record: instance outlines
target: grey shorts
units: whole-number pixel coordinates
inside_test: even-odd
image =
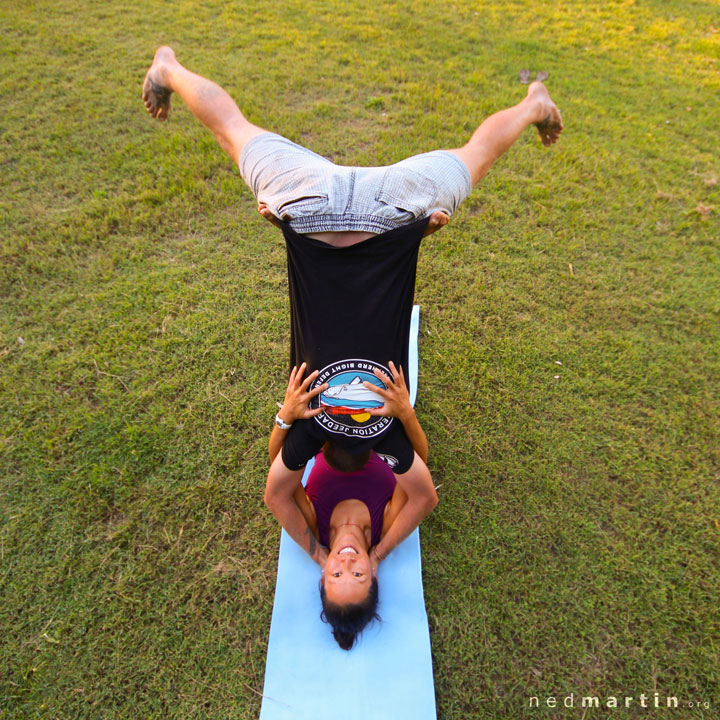
[[[451,215],[472,190],[471,176],[467,167],[460,158],[448,151],[440,150],[413,156],[393,165],[380,167],[362,167],[340,166],[305,148],[279,135],[267,132],[254,137],[245,146],[238,160],[241,175],[260,203],[266,204],[275,216],[288,222],[298,234],[331,231],[360,231],[383,233],[440,210]]]

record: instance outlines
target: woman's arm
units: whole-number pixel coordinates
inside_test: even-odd
[[[369,411],[371,415],[395,417],[399,419],[411,444],[424,463],[427,463],[428,453],[428,444],[426,436],[417,418],[409,399],[409,394],[406,384],[402,367],[398,371],[391,360],[388,366],[393,376],[389,377],[379,369],[375,369],[375,375],[386,385],[386,389],[380,388],[369,382],[363,382],[364,386],[380,395],[384,400],[384,406]]]
[[[310,384],[317,376],[320,371],[314,370],[303,381],[302,377],[307,364],[303,362],[300,367],[292,367],[283,404],[277,414],[278,418],[291,427],[295,420],[311,418],[321,413],[323,408],[309,409],[309,401],[328,387],[326,383],[309,392],[307,389]],[[270,461],[272,464],[281,449],[290,427],[282,429],[275,423],[269,441],[269,453]]]
[[[295,496],[297,489],[301,484],[303,470],[292,471],[285,466],[279,454],[273,462],[268,475],[264,498],[265,504],[288,534],[304,551],[323,568],[328,555],[327,549],[319,543],[306,517],[299,506]]]
[[[374,567],[415,530],[423,520],[434,508],[438,504],[438,499],[429,470],[417,452],[412,467],[405,473],[396,475],[397,483],[407,496],[405,503],[400,506],[399,502],[396,516],[390,520],[390,525],[378,544],[371,549],[371,561]],[[395,494],[391,502],[395,502]]]

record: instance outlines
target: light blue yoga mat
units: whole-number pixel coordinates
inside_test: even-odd
[[[320,620],[321,606],[318,587],[321,568],[282,530],[275,596],[269,640],[260,720],[387,720],[436,720],[435,700],[429,632],[423,596],[419,534],[416,530],[380,563],[378,571],[380,621],[366,627],[354,648],[350,652],[341,650],[332,636],[331,627]],[[414,306],[411,320],[409,365],[407,375],[412,405],[417,395],[419,306]],[[304,483],[311,466],[310,462],[305,472]]]

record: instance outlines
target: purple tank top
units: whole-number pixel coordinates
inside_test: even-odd
[[[396,482],[394,474],[389,466],[373,451],[368,462],[361,470],[351,473],[342,473],[330,467],[321,452],[315,458],[315,462],[308,479],[305,490],[315,509],[320,542],[329,548],[329,525],[332,513],[337,504],[346,499],[358,499],[365,503],[370,513],[371,525],[371,544],[375,545],[380,541],[385,509],[393,494]]]

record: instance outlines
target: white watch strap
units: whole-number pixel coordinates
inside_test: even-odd
[[[275,423],[280,429],[284,430],[288,430],[292,427],[292,423],[288,424],[283,421],[279,416],[279,414],[276,414],[275,419]]]

